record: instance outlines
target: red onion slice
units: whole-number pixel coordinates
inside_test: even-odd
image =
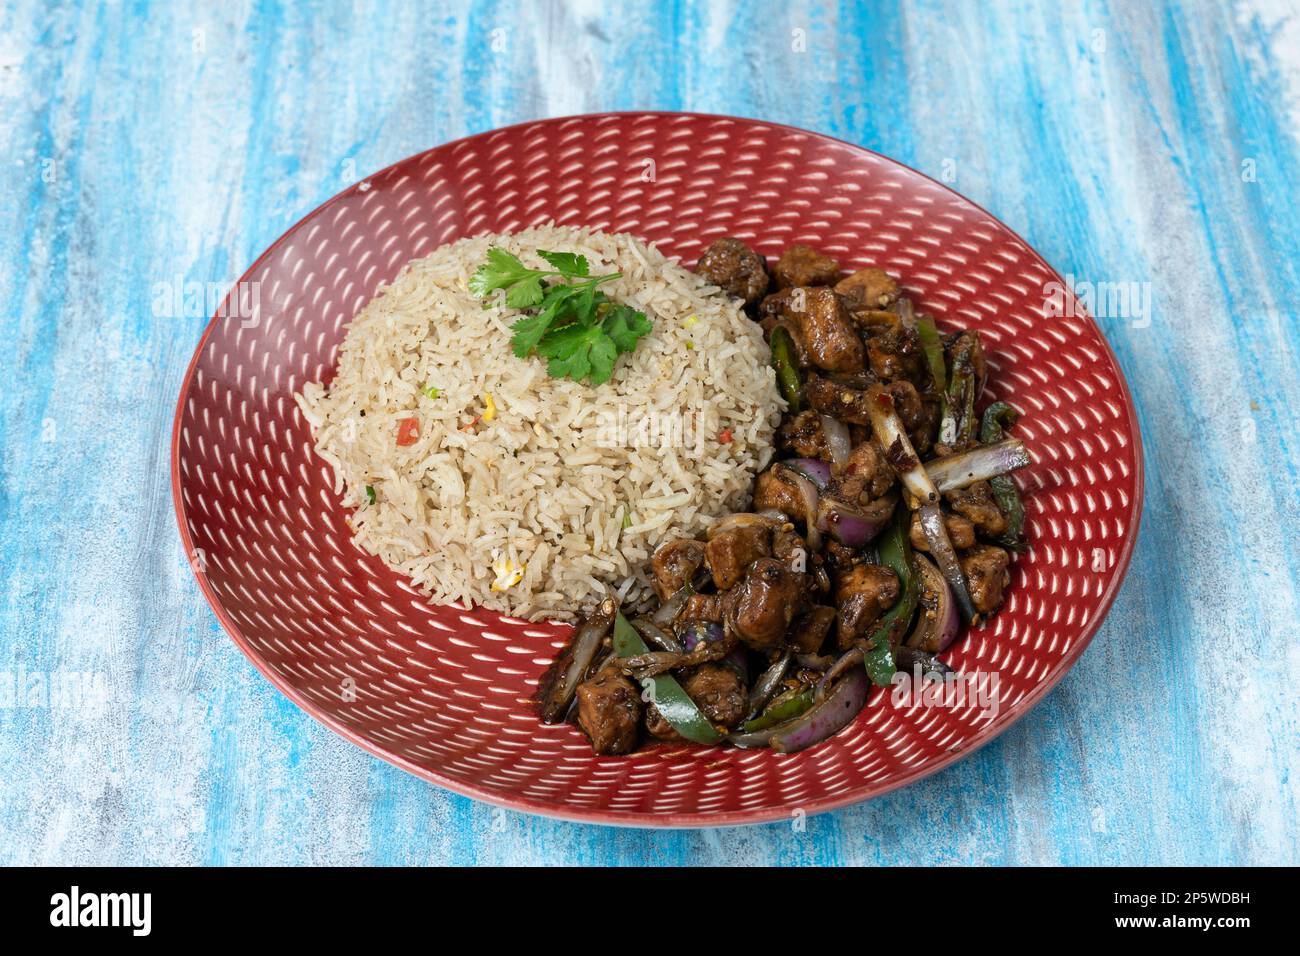
[[[840,656],[825,672],[817,683],[816,688],[817,699],[821,701],[833,683],[851,668],[862,665],[864,658],[864,652],[862,647],[853,647]]]
[[[965,620],[970,621],[976,616],[964,575],[950,541],[939,505],[933,502],[923,505],[918,511],[921,527],[925,535],[929,549],[950,589],[959,609]]]
[[[793,652],[787,648],[777,659],[759,678],[750,692],[750,708],[747,719],[754,719],[772,698],[784,677],[792,660]]]
[[[867,411],[878,442],[885,451],[886,460],[898,474],[904,486],[917,504],[938,501],[938,492],[921,463],[895,409],[892,396],[877,385],[868,390]]]
[[[719,534],[731,530],[753,526],[777,527],[784,521],[770,514],[750,513],[734,513],[725,516],[714,522],[706,532],[706,540],[711,541]]]
[[[917,553],[915,565],[917,569],[923,594],[915,627],[904,643],[907,647],[931,653],[938,653],[946,650],[956,636],[959,621],[951,589],[941,573],[931,560]]]
[[[813,481],[794,467],[783,467],[781,473],[782,478],[795,486],[800,496],[804,508],[805,537],[808,545],[814,551],[819,550],[823,541],[817,527],[819,492]],[[824,462],[818,462],[827,468],[827,480],[829,480],[829,466]]]
[[[851,723],[865,705],[871,685],[864,668],[850,670],[823,700],[800,717],[783,726],[770,738],[770,748],[780,753],[790,753],[805,749],[829,738]]]
[[[993,444],[980,446],[968,452],[944,457],[927,462],[924,467],[929,478],[940,493],[961,489],[977,482],[1008,473],[1031,464],[1031,459],[1022,441],[1015,439],[1006,439]]]
[[[890,519],[888,513],[883,517],[867,513],[860,509],[831,498],[823,497],[818,501],[816,525],[818,531],[829,534],[843,545],[850,548],[861,548],[878,536]]]
[[[797,458],[781,462],[782,466],[788,471],[792,470],[812,482],[818,492],[824,490],[831,481],[831,467],[829,463],[820,459],[802,458]]]
[[[683,649],[677,638],[655,625],[649,620],[645,618],[637,618],[630,622],[635,630],[649,643],[658,646],[661,650],[676,653],[682,653]]]
[[[612,600],[606,599],[586,621],[580,623],[569,644],[543,676],[539,684],[540,716],[545,723],[555,723],[563,718],[580,682],[593,660],[601,643],[613,626],[615,606]]]
[[[691,595],[696,592],[691,585],[687,584],[676,592],[654,612],[650,619],[655,626],[665,629],[670,629]]]
[[[820,414],[821,427],[832,463],[837,466],[842,466],[849,458],[852,448],[850,434],[846,425],[833,417],[825,414]]]

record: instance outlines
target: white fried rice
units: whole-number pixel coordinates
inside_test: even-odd
[[[525,618],[571,620],[612,590],[623,600],[637,601],[650,594],[649,559],[658,543],[676,534],[699,535],[717,516],[747,507],[753,477],[770,459],[773,434],[783,409],[760,330],[724,293],[631,236],[547,225],[512,234],[465,239],[412,262],[357,315],[348,330],[331,384],[306,384],[297,400],[314,433],[315,450],[333,469],[336,490],[353,512],[355,542],[409,578],[435,601],[480,605]],[[484,307],[466,288],[491,245],[506,248],[533,266],[544,267],[535,250],[580,252],[590,260],[592,274],[620,271],[623,277],[600,287],[611,297],[644,311],[655,326],[632,354],[620,356],[610,381],[598,387],[548,376],[544,359],[517,359],[510,350],[512,309]],[[407,448],[396,445],[398,422],[410,416],[419,420],[419,439]]]

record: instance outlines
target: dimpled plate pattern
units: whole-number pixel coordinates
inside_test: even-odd
[[[998,734],[1039,700],[1081,653],[1112,601],[1126,569],[1141,510],[1142,466],[1136,419],[1121,372],[1099,330],[1087,314],[1047,315],[1045,290],[1061,279],[1023,241],[982,209],[920,174],[869,151],[816,134],[750,120],[688,114],[596,114],[528,123],[459,140],[404,160],[347,189],[291,228],[242,277],[252,310],[220,312],[206,330],[181,391],[173,435],[173,489],[181,534],[203,591],[234,641],[272,682],[314,717],[378,756],[453,791],[528,811],[596,822],[683,826],[765,821],[837,807],[877,795],[935,771]],[[821,745],[794,755],[658,744],[621,759],[596,757],[575,727],[541,725],[528,702],[539,676],[570,633],[568,625],[531,623],[457,606],[431,606],[402,578],[354,546],[326,464],[317,458],[292,393],[330,373],[349,318],[408,261],[460,237],[550,221],[636,234],[690,265],[712,238],[736,235],[771,257],[796,241],[835,255],[846,269],[874,263],[891,271],[945,329],[973,325],[985,338],[991,369],[988,393],[1023,412],[1017,430],[1037,460],[1017,478],[1025,492],[1031,550],[1015,564],[1008,602],[989,624],[965,635],[945,656],[958,671],[977,675],[996,714],[971,695],[960,707],[921,706],[877,690],[851,727]]]

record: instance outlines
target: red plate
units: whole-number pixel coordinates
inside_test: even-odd
[[[877,154],[818,134],[751,120],[690,114],[624,113],[544,120],[474,136],[411,157],[344,191],[296,224],[240,280],[254,313],[227,307],[206,329],[181,390],[173,434],[172,478],[180,531],[202,589],[228,633],[259,669],[299,706],[346,738],[409,772],[457,792],[520,810],[601,823],[680,826],[761,822],[839,807],[880,794],[933,773],[995,737],[1043,697],[1081,654],[1111,605],[1129,562],[1142,505],[1142,461],[1136,416],[1118,364],[1094,322],[1053,284],[1063,281],[1026,243],[985,211],[926,177]],[[851,727],[821,745],[794,755],[658,744],[623,758],[596,758],[576,728],[540,725],[526,699],[570,629],[450,606],[429,607],[404,579],[352,545],[328,466],[312,455],[310,433],[291,395],[332,368],[347,320],[409,260],[466,235],[510,231],[548,220],[636,234],[689,265],[716,236],[742,237],[770,256],[799,241],[836,256],[846,269],[874,263],[890,270],[944,328],[973,325],[983,333],[991,367],[989,393],[1024,413],[1015,432],[1029,444],[1037,463],[1023,473],[1032,550],[1015,565],[1008,603],[988,626],[970,632],[945,657],[960,672],[978,675],[987,697],[948,707],[908,705],[879,690]]]

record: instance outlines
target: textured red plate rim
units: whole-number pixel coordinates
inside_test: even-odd
[[[713,813],[670,813],[651,816],[636,812],[566,809],[528,798],[507,798],[429,770],[377,746],[324,711],[279,677],[249,642],[219,600],[205,574],[190,563],[201,590],[225,631],[267,680],[310,716],[363,750],[414,775],[453,792],[496,806],[574,822],[657,828],[714,827],[777,822],[789,818],[786,809]],[[1091,315],[1082,316],[1093,326],[1116,372],[1116,380],[1133,440],[1135,489],[1133,513],[1117,558],[1117,569],[1081,636],[1047,677],[1013,705],[1007,719],[981,732],[965,747],[883,783],[863,785],[859,790],[820,800],[801,802],[801,809],[810,815],[835,810],[878,797],[937,773],[980,749],[1019,721],[1055,687],[1091,643],[1114,602],[1126,576],[1136,542],[1144,503],[1144,458],[1138,417],[1128,384],[1117,357]],[[1017,233],[983,207],[923,173],[865,147],[827,135],[764,120],[718,114],[666,111],[626,111],[595,113],[526,121],[442,144],[448,146],[489,137],[503,130],[550,123],[615,116],[689,116],[756,124],[788,130],[885,160],[925,179],[984,214],[1017,240],[1049,274],[1064,285],[1058,272]],[[182,416],[199,360],[226,304],[224,301],[204,330],[182,382],[173,423],[170,462],[173,505],[185,553],[190,555],[195,547],[185,520],[181,489],[180,452]],[[232,288],[239,288],[279,246],[317,215],[324,212],[355,188],[354,183],[299,219],[255,260]],[[363,179],[372,179],[423,154],[419,153],[396,162]]]

